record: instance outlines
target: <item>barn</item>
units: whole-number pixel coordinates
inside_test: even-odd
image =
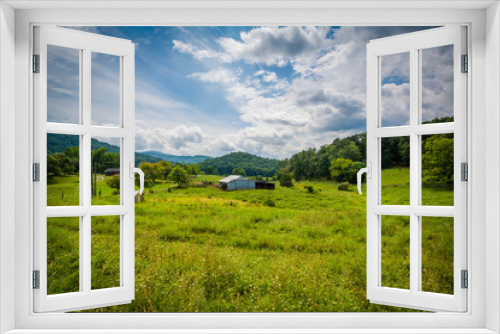
[[[255,181],[249,179],[243,176],[237,175],[231,175],[219,180],[219,185],[221,189],[226,190],[236,190],[251,189],[255,189]]]
[[[103,173],[107,176],[118,175],[119,177],[120,173],[120,168],[109,168],[105,170],[104,171]]]

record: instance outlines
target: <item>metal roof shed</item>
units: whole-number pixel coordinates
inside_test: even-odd
[[[221,189],[228,190],[236,190],[251,189],[255,189],[255,181],[239,175],[231,175],[227,177],[220,180],[219,181],[219,185]]]

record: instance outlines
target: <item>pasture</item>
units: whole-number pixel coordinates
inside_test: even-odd
[[[370,304],[366,297],[366,196],[358,194],[354,184],[346,191],[339,191],[333,182],[295,182],[293,189],[276,186],[276,190],[249,190],[226,192],[214,187],[176,188],[174,182],[160,181],[153,188],[145,190],[145,201],[136,204],[136,295],[131,304],[90,310],[94,312],[344,312],[415,311],[406,309]],[[448,218],[427,218],[422,222],[423,248],[423,290],[452,294],[453,278],[453,220]],[[78,222],[71,218],[57,218],[48,221],[48,285],[51,294],[78,290]],[[409,220],[405,217],[382,217],[382,245],[383,286],[409,288]],[[119,273],[119,237],[115,217],[94,217],[92,221],[92,270],[93,288],[116,286]],[[388,169],[383,171],[383,197],[393,204],[406,204],[408,169]],[[76,177],[63,177],[48,185],[49,205],[69,205],[60,196],[60,188],[73,195],[78,185]],[[450,205],[453,201],[453,192],[447,188],[426,188],[424,195],[434,205]],[[101,195],[94,203],[114,203],[116,196],[106,184],[106,176],[98,180],[98,189],[102,189]],[[198,176],[197,181],[217,181],[219,176]],[[303,186],[312,186],[312,193]]]

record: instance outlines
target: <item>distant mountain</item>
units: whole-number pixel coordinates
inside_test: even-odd
[[[264,176],[273,176],[278,169],[278,160],[274,159],[265,158],[243,152],[235,152],[224,156],[210,159],[204,161],[199,163],[201,170],[206,172],[209,167],[216,169],[221,174],[231,174],[234,168],[243,168],[245,171],[247,176],[255,176],[259,175]]]
[[[167,161],[174,162],[172,163],[177,163],[194,164],[202,162],[208,159],[212,158],[213,157],[199,155],[193,156],[178,156],[164,153],[159,151],[151,150],[149,151],[142,151],[141,153]]]
[[[57,152],[62,153],[68,148],[76,146],[79,146],[79,137],[75,135],[47,134],[47,153],[52,154]],[[95,150],[101,147],[106,147],[109,152],[116,153],[120,154],[120,147],[118,146],[103,142],[95,138],[92,138],[91,143],[92,149]],[[149,163],[159,162],[161,159],[157,157],[150,156],[136,151],[135,156],[135,164],[137,165],[142,162],[151,162]]]

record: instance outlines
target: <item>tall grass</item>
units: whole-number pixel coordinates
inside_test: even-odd
[[[276,190],[250,190],[226,192],[216,188],[176,188],[173,183],[161,182],[154,187],[154,193],[146,192],[145,201],[136,204],[136,297],[130,304],[89,310],[93,312],[356,312],[409,311],[413,310],[371,304],[366,298],[366,202],[365,195],[360,196],[352,185],[349,191],[339,191],[333,182],[297,182],[294,188],[284,188],[277,185]],[[423,285],[426,291],[452,293],[453,271],[453,239],[449,222],[432,220],[425,221],[423,232]],[[383,254],[383,266],[387,269],[383,278],[383,286],[407,288],[409,265],[407,253],[409,235],[407,217],[391,217],[383,233],[383,245],[388,251]],[[113,263],[119,263],[116,253],[109,250],[117,248],[116,230],[101,227],[96,233],[95,244],[96,249],[108,250],[104,256],[95,255],[100,261],[91,277],[96,280],[106,277],[105,268],[112,273]],[[398,182],[408,170],[384,171],[395,178],[390,187],[403,191],[407,185]],[[69,270],[66,275],[52,275],[50,285],[58,286],[70,278]],[[433,200],[444,201],[453,193],[444,193],[440,190]],[[79,232],[66,229],[58,232],[73,238]],[[72,248],[65,249],[63,244],[56,252],[72,252]],[[387,192],[388,196],[399,196],[397,192]],[[303,186],[313,187],[313,192]],[[56,251],[49,248],[49,253]]]

